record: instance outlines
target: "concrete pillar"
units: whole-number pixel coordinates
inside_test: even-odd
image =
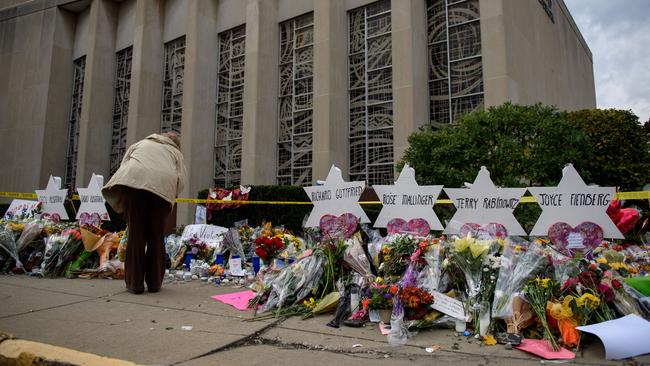
[[[9,191],[29,192],[44,186],[50,173],[62,176],[65,168],[64,158],[67,145],[67,122],[70,106],[72,71],[72,51],[74,38],[75,16],[67,11],[54,7],[13,18],[3,18],[0,22],[0,93],[0,165],[3,169],[0,179],[0,188]],[[0,202],[10,202],[9,198],[0,198]]]
[[[49,71],[49,78],[47,82],[47,89],[45,117],[45,127],[43,132],[40,175],[37,187],[45,187],[50,175],[63,177],[65,172],[65,157],[68,139],[68,123],[72,90],[73,68],[73,51],[75,27],[75,15],[60,8],[51,8],[46,11],[46,19],[54,20],[54,27],[51,33],[52,46],[51,57],[42,60],[47,66],[42,68]]]
[[[427,124],[429,120],[428,89],[427,41],[426,2],[421,0],[391,0],[392,37],[393,113],[394,125],[393,129],[394,159],[395,163],[401,160],[402,156],[408,145],[408,137],[421,126]]]
[[[85,187],[93,173],[104,175],[108,180],[110,157],[112,126],[112,121],[115,68],[115,40],[118,18],[118,4],[109,0],[94,0],[90,6],[84,87],[80,120],[76,180],[76,186]]]
[[[314,62],[313,151],[313,180],[325,179],[332,164],[337,165],[347,177],[349,167],[348,140],[347,45],[347,14],[344,1],[314,0]]]
[[[516,92],[516,84],[512,82],[508,74],[508,66],[506,48],[506,39],[503,0],[479,1],[480,24],[481,36],[481,47],[483,71],[484,93],[485,98],[484,103],[486,109],[491,106],[499,105],[507,101],[511,101],[517,102],[519,93]]]
[[[187,2],[188,14],[186,36],[184,86],[183,87],[183,104],[181,144],[188,175],[186,187],[181,194],[182,197],[194,198],[200,190],[211,187],[213,178],[216,87],[218,48],[218,39],[216,30],[217,8],[217,0],[192,0]],[[188,224],[193,222],[195,204],[180,204],[178,208],[178,223]]]
[[[137,0],[134,30],[134,35],[128,123],[127,134],[127,146],[132,144],[152,133],[159,133],[161,128],[161,108],[163,69],[163,30],[164,0]]]
[[[278,69],[277,64],[279,48],[279,27],[277,22],[278,6],[277,0],[248,0],[246,11],[246,38],[244,100],[242,148],[242,167],[241,180],[242,184],[275,184],[276,180],[277,160],[277,109]]]

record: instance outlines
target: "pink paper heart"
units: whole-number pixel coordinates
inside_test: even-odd
[[[493,239],[505,239],[507,236],[507,229],[502,224],[496,223],[490,223],[482,225],[475,223],[466,223],[460,228],[459,233],[459,237],[465,237],[469,233],[476,238],[480,238],[487,237]]]
[[[387,225],[387,230],[389,234],[410,234],[418,236],[424,236],[428,235],[430,231],[430,227],[428,223],[425,219],[419,218],[409,220],[408,222],[400,218],[396,218],[389,221]]]
[[[356,231],[359,221],[359,220],[353,213],[345,213],[337,217],[329,214],[328,214],[321,217],[319,225],[322,233],[331,238],[346,239],[352,236]]]
[[[603,231],[600,226],[592,222],[583,222],[574,228],[570,225],[563,222],[553,224],[549,229],[548,234],[549,239],[554,245],[556,250],[567,255],[572,256],[577,252],[588,254],[602,243],[603,237]]]

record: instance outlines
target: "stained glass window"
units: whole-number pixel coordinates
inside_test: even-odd
[[[313,109],[313,12],[305,15],[280,23],[279,101],[278,134],[278,158],[277,183],[288,185],[308,185],[312,183]]]
[[[74,61],[73,65],[74,69],[73,74],[73,86],[72,99],[68,127],[68,146],[66,156],[66,161],[64,186],[74,188],[76,183],[77,154],[79,135],[79,127],[82,104],[84,79],[86,59],[84,55]]]
[[[246,29],[243,25],[218,34],[219,52],[217,86],[217,103],[215,138],[215,160],[214,185],[221,187],[229,187],[238,186],[241,181],[241,166],[243,115],[244,69],[245,63],[245,41]]]
[[[392,77],[391,10],[390,0],[382,0],[350,11],[348,15],[349,24],[348,59],[349,116],[350,180],[366,180],[369,185],[378,184],[390,184],[394,183],[393,128]]]
[[[461,1],[443,0],[427,0],[427,11],[429,70],[430,117],[432,125],[438,126],[455,121],[462,114],[482,109],[484,103],[479,9],[479,0],[465,0]]]
[[[126,139],[129,104],[129,98],[131,75],[132,56],[133,48],[128,47],[116,53],[116,68],[114,92],[113,118],[112,127],[111,153],[110,156],[110,175],[112,176],[117,171],[126,150]]]
[[[185,37],[183,36],[165,44],[164,74],[163,83],[162,117],[161,132],[173,131],[181,133],[182,104],[185,49]]]

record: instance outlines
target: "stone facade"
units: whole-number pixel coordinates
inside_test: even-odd
[[[232,181],[248,184],[274,184],[279,181],[308,183],[325,177],[331,164],[339,165],[346,174],[352,164],[362,167],[361,175],[379,179],[371,172],[398,162],[405,149],[409,134],[431,121],[436,108],[443,106],[451,120],[460,112],[510,102],[525,104],[541,102],[567,110],[596,107],[591,53],[562,0],[385,0],[380,4],[374,0],[31,0],[0,0],[0,127],[0,190],[30,192],[45,185],[50,174],[64,177],[70,141],[74,62],[85,56],[83,93],[78,116],[74,183],[84,187],[93,172],[109,177],[111,164],[127,146],[162,128],[163,109],[176,114],[174,123],[182,132],[182,148],[188,169],[188,183],[182,196],[194,197],[199,190],[212,186],[217,176],[217,165],[239,173]],[[233,28],[246,32],[240,49],[227,49],[232,57],[223,59],[224,39]],[[185,49],[165,61],[167,44],[182,37]],[[357,112],[363,113],[364,145],[350,124]],[[179,222],[189,222],[194,207],[182,204],[178,210]],[[364,59],[357,69],[364,75],[353,88],[351,61]],[[443,96],[432,102],[433,85],[442,86]],[[437,23],[430,18],[442,15],[445,28],[432,29]],[[388,182],[394,178],[390,171],[380,178]],[[171,87],[175,94],[171,99],[164,94]],[[351,153],[351,143],[364,149]],[[350,39],[361,33],[366,39]],[[281,23],[291,31],[281,32]],[[281,59],[289,49],[290,58]]]

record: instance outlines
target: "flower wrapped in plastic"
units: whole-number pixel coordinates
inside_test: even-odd
[[[41,272],[44,276],[53,277],[62,275],[67,265],[72,262],[83,249],[83,244],[81,238],[81,232],[77,229],[72,228],[64,231],[60,234],[55,234],[49,237],[46,243],[46,247],[41,266]]]
[[[43,222],[39,220],[33,220],[25,223],[24,228],[20,236],[16,242],[18,252],[20,253],[30,243],[40,237],[45,226]]]
[[[431,295],[435,291],[439,291],[442,277],[442,272],[444,257],[444,245],[437,239],[432,239],[429,245],[423,255],[426,264],[419,274],[417,282],[418,283],[418,287],[427,290]]]
[[[512,316],[512,301],[517,296],[521,296],[524,287],[526,283],[530,278],[534,278],[537,272],[545,269],[548,262],[542,248],[537,243],[531,243],[526,247],[525,243],[515,244],[517,243],[508,242],[501,257],[501,269],[499,273],[495,288],[492,309],[492,316],[495,318],[507,318]]]
[[[362,246],[360,238],[358,236],[354,236],[354,237],[348,240],[349,244],[345,250],[343,258],[344,262],[346,263],[354,270],[362,276],[367,280],[371,280],[373,276],[371,266],[368,258]]]
[[[308,297],[317,287],[323,273],[324,257],[315,253],[314,255],[304,258],[282,269],[278,275],[270,281],[265,291],[269,291],[267,299],[263,306],[263,312],[269,311],[276,308],[280,309],[282,307],[298,303]],[[264,296],[264,292],[260,292],[257,296]]]
[[[0,249],[4,250],[16,263],[16,267],[22,268],[23,266],[19,258],[19,256],[14,232],[10,229],[6,228],[0,228]]]

